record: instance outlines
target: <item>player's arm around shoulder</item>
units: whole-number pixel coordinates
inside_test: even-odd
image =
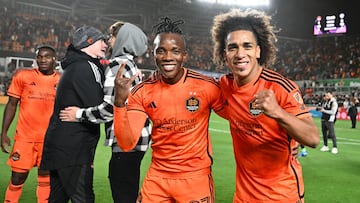
[[[211,97],[213,102],[212,101],[211,107],[216,114],[225,119],[228,119],[228,114],[226,113],[225,106],[225,100],[222,94],[221,89],[218,83],[218,81],[215,82],[217,82],[216,85],[212,85],[211,93]]]

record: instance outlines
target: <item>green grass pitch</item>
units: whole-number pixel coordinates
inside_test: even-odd
[[[346,121],[338,120],[335,126],[335,131],[338,138],[338,146],[339,152],[336,156],[328,152],[320,152],[322,141],[316,149],[307,148],[309,156],[299,158],[302,164],[305,184],[305,203],[360,203],[360,123],[357,129],[350,129],[350,121]],[[231,203],[235,185],[235,167],[233,155],[231,139],[227,122],[213,114],[210,121],[210,131],[212,139],[214,154],[213,174],[215,183],[216,195],[216,202],[221,203]],[[94,187],[97,203],[107,203],[112,202],[111,194],[107,176],[107,170],[111,152],[109,147],[102,146],[104,135],[103,133],[96,152],[95,164]],[[30,174],[25,184],[20,203],[32,203],[36,202],[35,187],[36,189],[36,169],[33,169]],[[4,194],[10,178],[10,169],[6,163],[9,154],[0,153],[0,203],[4,198]],[[142,163],[142,180],[149,165],[151,157],[151,151],[148,151]],[[14,121],[8,134],[12,136],[15,128],[15,122]],[[0,105],[0,117],[2,118],[4,105]],[[320,119],[315,119],[316,124],[320,127]],[[332,143],[330,140],[329,144],[330,148]]]

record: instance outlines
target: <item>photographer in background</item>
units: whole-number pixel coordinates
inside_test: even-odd
[[[324,146],[319,150],[324,151],[329,151],[328,142],[328,138],[330,137],[331,138],[333,143],[333,147],[330,153],[337,154],[338,152],[336,138],[335,132],[334,129],[334,125],[336,121],[336,116],[338,109],[338,104],[335,97],[333,96],[333,92],[329,90],[330,91],[327,91],[324,97],[324,101],[320,110],[321,113],[322,111],[321,124]]]

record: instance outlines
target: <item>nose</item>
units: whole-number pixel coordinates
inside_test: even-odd
[[[168,52],[165,52],[163,56],[163,60],[168,60],[168,61],[173,59],[173,55],[171,51],[166,51]]]
[[[102,40],[102,43],[105,48],[109,47],[108,46],[107,42],[104,40]]]
[[[110,44],[114,39],[114,37],[112,36],[108,38],[107,43],[108,44]]]
[[[45,61],[46,59],[46,57],[41,56],[37,57],[39,58],[39,61]]]
[[[240,58],[244,57],[245,55],[245,49],[243,47],[239,47],[236,52],[235,55]]]

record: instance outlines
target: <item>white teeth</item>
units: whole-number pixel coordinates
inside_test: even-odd
[[[248,62],[238,62],[236,63],[235,64],[235,65],[240,66],[244,66],[248,64]]]
[[[170,69],[174,69],[175,67],[175,65],[164,65],[164,67],[163,65],[164,69],[169,70]]]

